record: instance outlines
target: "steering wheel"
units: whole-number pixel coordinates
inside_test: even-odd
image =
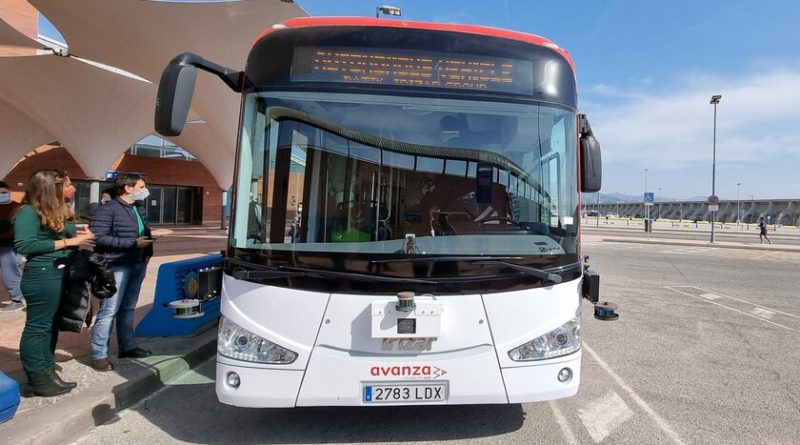
[[[498,216],[493,216],[495,217],[487,217],[477,222],[482,225],[483,225],[490,221],[500,221],[510,223],[515,227],[518,227],[518,222],[513,219],[513,218]]]

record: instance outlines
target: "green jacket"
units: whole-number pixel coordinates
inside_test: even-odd
[[[74,249],[65,249],[55,250],[54,241],[74,237],[76,233],[76,227],[72,221],[66,221],[64,232],[54,232],[42,226],[40,219],[32,205],[23,205],[16,213],[13,221],[14,229],[15,248],[19,254],[26,256],[28,265],[52,264],[54,260],[67,258]]]

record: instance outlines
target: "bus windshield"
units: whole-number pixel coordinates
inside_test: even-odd
[[[543,103],[511,103],[472,96],[456,99],[330,92],[255,91],[245,95],[237,168],[235,210],[230,241],[232,248],[269,252],[286,251],[391,256],[434,255],[468,255],[560,256],[577,254],[578,217],[576,116],[573,110]]]

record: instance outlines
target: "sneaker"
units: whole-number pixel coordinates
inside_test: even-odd
[[[152,352],[137,347],[133,349],[128,351],[120,352],[118,356],[120,358],[137,358],[135,359],[145,358],[151,356]]]
[[[22,310],[25,306],[25,303],[13,301],[9,303],[9,304],[2,308],[0,308],[0,312],[6,313],[10,312],[14,312]]]

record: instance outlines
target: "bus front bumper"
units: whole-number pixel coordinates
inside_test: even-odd
[[[216,371],[216,392],[220,402],[234,406],[271,408],[305,406],[346,406],[448,404],[496,404],[537,402],[573,396],[578,390],[580,379],[581,352],[544,362],[533,362],[529,365],[499,369],[492,348],[486,350],[427,362],[433,369],[446,370],[446,373],[421,380],[393,375],[398,368],[403,370],[402,362],[382,361],[377,357],[367,360],[357,360],[342,351],[316,351],[308,370],[291,370],[251,364],[218,356]],[[447,387],[446,400],[418,402],[394,401],[379,403],[365,400],[365,385],[399,384],[418,385],[433,385],[445,383]],[[569,380],[559,382],[559,374],[565,375],[568,368]],[[229,378],[232,372],[239,378]],[[230,385],[238,382],[238,388]]]

